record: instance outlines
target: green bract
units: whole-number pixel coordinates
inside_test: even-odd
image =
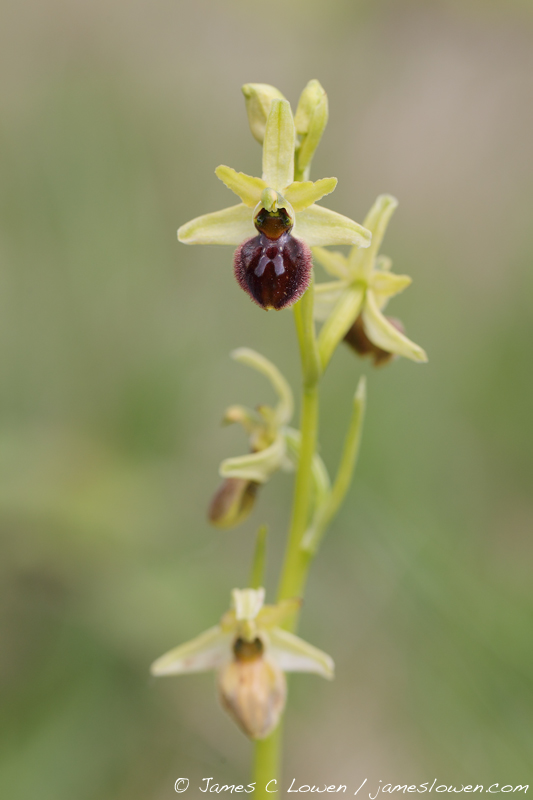
[[[337,346],[360,315],[366,335],[375,346],[389,353],[403,356],[417,362],[426,362],[427,358],[425,351],[402,333],[383,315],[382,311],[389,299],[410,285],[412,279],[406,275],[396,275],[390,272],[391,260],[385,257],[378,257],[378,251],[391,216],[398,204],[396,199],[389,195],[381,195],[377,199],[363,223],[372,233],[372,245],[364,252],[354,247],[347,258],[341,252],[332,252],[319,247],[313,247],[313,255],[336,280],[330,283],[318,284],[315,288],[315,318],[324,323],[320,332],[318,343],[322,366],[326,366]]]

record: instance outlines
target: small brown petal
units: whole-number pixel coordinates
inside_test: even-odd
[[[209,506],[208,517],[210,522],[216,527],[223,529],[235,527],[243,522],[251,512],[254,505],[259,484],[253,481],[239,478],[226,478],[214,495]]]
[[[372,358],[375,366],[382,366],[388,363],[395,357],[394,354],[379,347],[372,342],[368,337],[364,328],[362,316],[361,313],[346,334],[344,340],[347,344],[361,356],[368,356]],[[403,334],[404,330],[402,323],[398,320],[387,316],[388,321]]]

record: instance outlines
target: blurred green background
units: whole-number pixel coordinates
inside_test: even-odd
[[[266,520],[271,529],[268,589],[274,592],[293,479],[280,474],[263,490],[253,518],[235,532],[220,533],[207,526],[206,510],[221,458],[245,451],[242,432],[218,427],[226,405],[272,401],[266,381],[227,358],[236,345],[252,346],[277,361],[297,388],[298,360],[290,312],[262,313],[233,282],[230,248],[187,248],[176,243],[176,227],[190,218],[234,202],[213,172],[220,162],[257,175],[261,150],[249,133],[240,85],[262,81],[277,85],[294,104],[308,79],[319,78],[330,96],[330,123],[314,162],[313,177],[338,176],[340,185],[327,205],[360,221],[379,192],[391,192],[401,200],[383,247],[397,271],[410,273],[415,283],[389,307],[431,356],[427,367],[400,360],[377,373],[343,349],[336,355],[324,385],[321,451],[334,470],[359,374],[369,376],[369,407],[356,483],[313,568],[301,626],[302,635],[335,657],[338,678],[332,685],[307,675],[293,679],[287,725],[286,775],[305,783],[444,782],[533,783],[532,405],[533,11],[530,1],[354,0],[195,0],[4,1],[0,9],[0,677],[2,688],[0,794],[13,800],[169,800],[177,777],[246,783],[251,746],[215,704],[212,674],[155,682],[148,677],[149,663],[162,652],[214,623],[227,606],[230,588],[246,583],[255,528]]]

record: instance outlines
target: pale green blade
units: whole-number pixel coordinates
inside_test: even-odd
[[[409,275],[399,275],[389,272],[382,272],[375,270],[372,275],[370,284],[373,291],[378,294],[388,296],[392,296],[401,292],[413,282]]]
[[[337,178],[325,178],[314,182],[310,181],[294,182],[284,190],[284,196],[291,204],[295,212],[301,211],[318,201],[323,197],[333,192],[337,184]]]
[[[284,189],[294,181],[294,163],[295,131],[292,113],[288,100],[273,99],[267,122],[263,147],[263,179],[268,186],[278,192],[283,193]]]
[[[341,253],[337,251],[329,251],[322,247],[315,246],[312,251],[314,259],[318,261],[330,275],[342,279],[346,279],[348,276],[347,258]]]
[[[368,290],[365,305],[363,311],[363,322],[366,334],[373,343],[384,350],[410,359],[417,362],[427,362],[427,355],[423,349],[410,340],[389,322],[379,309],[373,292]]]
[[[288,383],[277,367],[268,359],[250,348],[242,347],[232,351],[231,356],[234,360],[251,367],[267,377],[278,396],[279,400],[276,410],[277,421],[281,425],[287,424],[292,417],[294,408],[294,402],[292,390]]]
[[[178,241],[187,244],[238,245],[244,241],[257,235],[253,222],[251,210],[244,203],[198,217],[181,226],[178,231]]]
[[[391,217],[398,205],[397,199],[390,195],[379,195],[365,219],[363,224],[372,232],[372,242],[368,251],[363,254],[354,249],[351,253],[349,260],[350,270],[355,277],[362,270],[363,276],[368,277],[373,266],[374,260],[377,256],[387,227]]]
[[[284,437],[279,435],[273,444],[261,451],[241,456],[225,459],[221,464],[219,473],[223,478],[231,477],[254,481],[261,484],[267,482],[273,473],[282,467],[284,463],[286,450]]]
[[[253,209],[261,199],[261,194],[266,187],[266,183],[259,178],[247,175],[241,172],[237,172],[233,169],[225,165],[221,165],[214,171],[218,178],[232,191],[239,196],[243,203]]]
[[[369,247],[371,240],[371,233],[361,225],[346,217],[322,206],[314,205],[297,214],[293,235],[302,239],[310,246],[323,245],[321,246],[354,244],[360,247]]]
[[[228,633],[223,633],[219,625],[204,632],[194,639],[171,650],[156,660],[151,666],[150,670],[152,675],[158,676],[199,672],[216,669],[231,658],[231,643],[232,635]]]
[[[304,672],[315,673],[327,679],[334,679],[334,662],[328,654],[309,644],[298,636],[279,628],[275,628],[267,632],[270,641],[267,652],[284,672]]]
[[[366,294],[362,287],[355,285],[347,288],[341,296],[329,317],[321,328],[318,340],[319,352],[323,371],[325,370],[335,350],[355,321],[360,312]]]

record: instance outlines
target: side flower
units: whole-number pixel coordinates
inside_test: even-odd
[[[285,672],[312,672],[329,679],[333,678],[334,666],[330,656],[278,626],[299,607],[300,601],[296,599],[284,601],[276,605],[264,605],[264,588],[258,589],[234,589],[232,593],[232,607],[222,618],[219,624],[192,640],[168,652],[152,664],[151,671],[154,676],[173,675],[216,670],[218,690],[222,705],[247,736],[253,739],[262,739],[269,735],[277,726],[286,702],[286,687]]]
[[[405,289],[412,282],[408,275],[396,275],[391,272],[391,259],[377,255],[389,220],[397,206],[397,200],[389,195],[381,195],[377,199],[363,223],[372,232],[372,244],[365,252],[353,247],[348,256],[319,247],[313,248],[313,255],[336,280],[330,283],[318,284],[315,288],[315,317],[324,323],[318,341],[322,364],[325,368],[338,344],[343,337],[361,355],[372,355],[376,364],[383,363],[395,354],[419,362],[427,362],[426,351],[405,336],[402,325],[399,321],[386,317],[382,312],[391,297]]]
[[[234,259],[235,276],[239,284],[259,306],[265,309],[281,309],[295,303],[309,286],[311,267],[310,246],[351,244],[360,247],[369,247],[371,235],[363,226],[316,203],[335,189],[337,178],[326,178],[315,182],[294,180],[295,149],[297,144],[294,119],[288,100],[269,96],[270,105],[263,139],[263,170],[261,178],[246,175],[226,166],[219,166],[215,172],[228,188],[241,198],[240,204],[193,219],[178,229],[178,240],[187,244],[219,244],[238,245]]]

